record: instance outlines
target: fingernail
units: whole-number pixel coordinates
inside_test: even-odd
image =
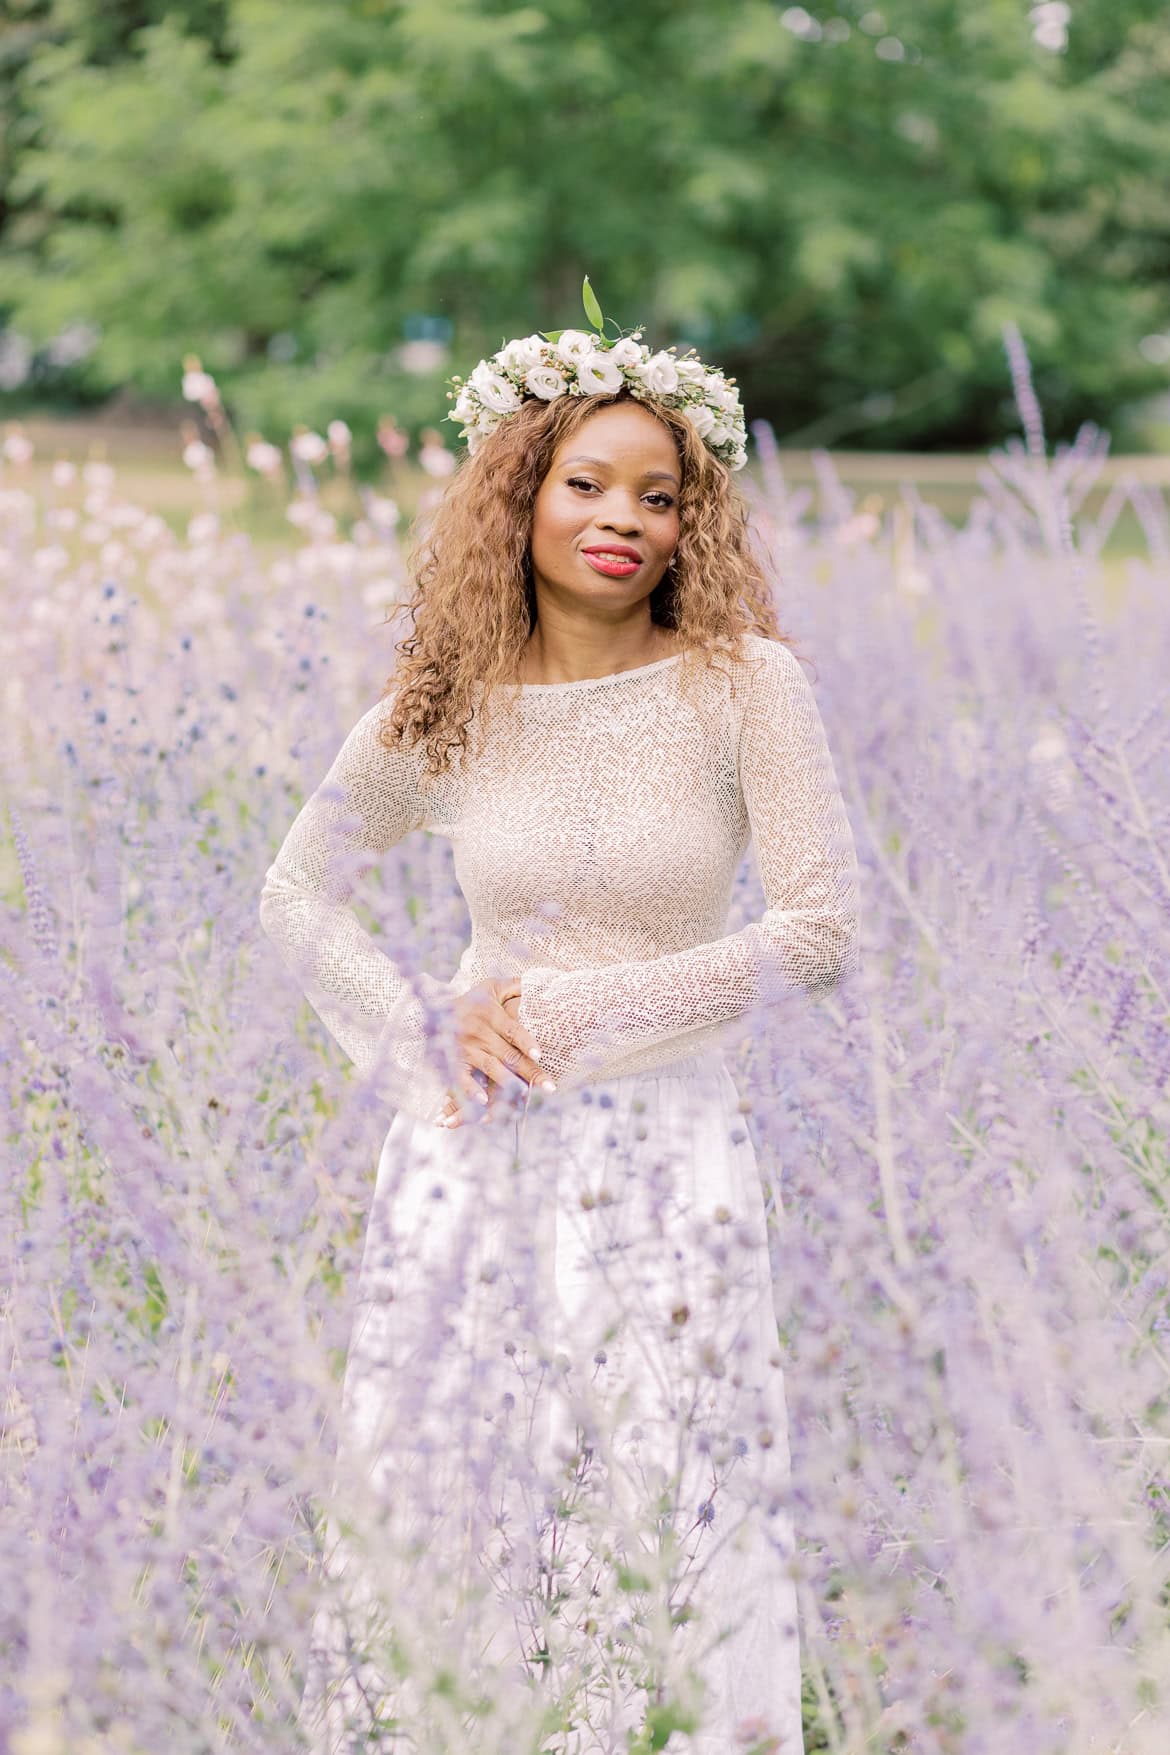
[[[551,1079],[544,1077],[539,1082],[542,1088],[551,1091],[556,1091],[557,1087]]]
[[[489,1094],[480,1087],[476,1086],[476,1096],[481,1104],[486,1105],[489,1103]]]
[[[533,1061],[540,1062],[542,1050],[537,1046],[533,1046],[530,1050],[530,1057]]]

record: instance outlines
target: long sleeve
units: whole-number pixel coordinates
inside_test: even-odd
[[[585,1067],[598,1074],[644,1048],[678,1037],[680,1055],[754,1007],[777,1003],[792,990],[830,987],[855,970],[858,958],[858,874],[854,842],[813,691],[799,663],[786,645],[759,641],[764,658],[750,682],[739,728],[739,775],[767,906],[763,917],[733,934],[656,958],[570,971],[533,967],[522,975],[519,1015],[542,1049],[542,1064],[556,1076]]]
[[[259,908],[261,925],[298,979],[318,1016],[364,1075],[374,1075],[389,1104],[424,1120],[438,1120],[446,1085],[437,1058],[428,1053],[425,1005],[445,991],[444,984],[425,974],[412,985],[392,958],[383,951],[347,905],[356,877],[375,863],[378,856],[425,822],[413,753],[384,748],[377,735],[385,705],[379,701],[351,730],[325,777],[300,810],[265,878]]]

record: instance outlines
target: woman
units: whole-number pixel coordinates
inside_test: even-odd
[[[604,1751],[668,1745],[706,1755],[803,1749],[784,1399],[759,1172],[721,1044],[758,1009],[839,980],[856,965],[857,877],[853,842],[810,686],[778,629],[729,474],[744,460],[738,395],[697,361],[573,331],[515,342],[476,369],[455,405],[472,450],[445,493],[417,564],[412,627],[383,700],[357,723],[268,870],[260,915],[327,1026],[397,1108],[381,1153],[347,1368],[323,1603],[302,1716],[316,1749]],[[473,931],[453,979],[409,981],[346,907],[356,869],[420,826],[449,836]],[[724,936],[732,882],[752,838],[768,910],[741,931]]]

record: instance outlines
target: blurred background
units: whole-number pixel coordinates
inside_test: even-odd
[[[1050,441],[1070,440],[1084,421],[1109,430],[1114,452],[1146,453],[1146,480],[1170,480],[1161,455],[1170,449],[1170,32],[1163,0],[901,0],[786,6],[759,0],[329,0],[9,0],[0,11],[0,417],[25,423],[41,454],[106,455],[152,478],[163,515],[183,516],[184,363],[212,375],[234,430],[286,443],[296,428],[347,423],[355,472],[370,479],[436,431],[454,448],[444,381],[514,334],[581,322],[579,286],[588,272],[606,313],[661,346],[692,344],[741,380],[748,417],[771,422],[796,480],[815,449],[832,448],[844,478],[881,492],[910,473],[951,517],[963,516],[981,453],[1019,428],[1003,337],[1014,324],[1027,350]]]

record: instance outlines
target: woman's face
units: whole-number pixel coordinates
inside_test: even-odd
[[[560,445],[535,500],[530,552],[536,587],[556,597],[615,609],[628,608],[648,597],[659,583],[676,548],[679,535],[680,460],[672,433],[660,420],[631,400],[601,408]]]

